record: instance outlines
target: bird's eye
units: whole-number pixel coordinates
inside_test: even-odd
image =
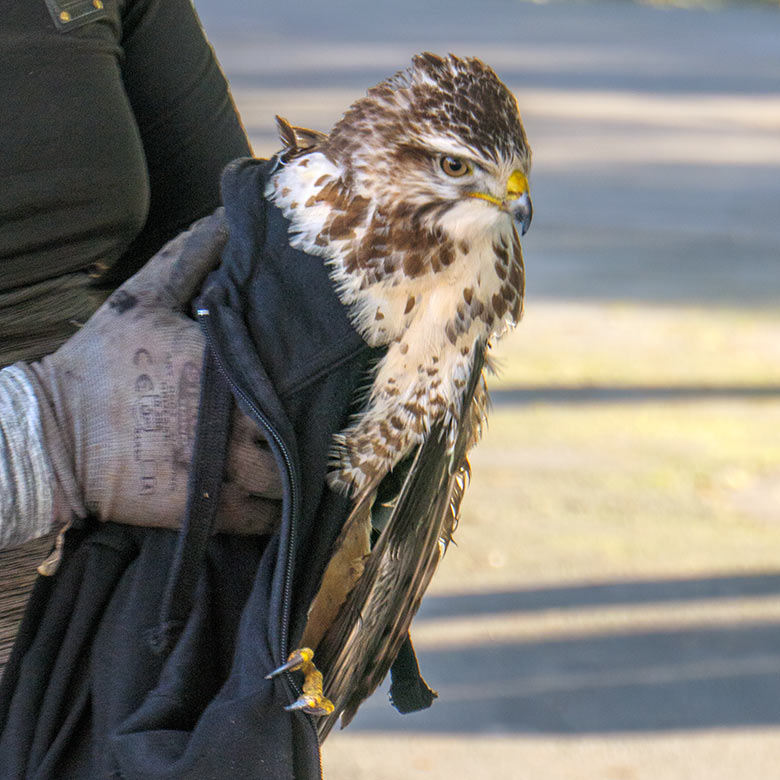
[[[446,156],[441,159],[440,164],[442,169],[448,176],[455,177],[461,177],[469,173],[470,169],[467,163],[456,157],[450,156]]]

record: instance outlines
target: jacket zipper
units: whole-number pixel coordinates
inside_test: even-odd
[[[252,413],[258,425],[272,437],[282,454],[290,480],[291,510],[290,537],[286,555],[284,585],[280,658],[283,664],[289,653],[288,640],[292,595],[293,563],[296,538],[297,519],[299,512],[299,501],[297,481],[290,453],[283,440],[266,416],[246,393],[235,382],[214,346],[211,330],[210,310],[206,308],[198,308],[196,314],[206,336],[207,346],[211,351],[219,370],[225,378],[234,394],[242,399]],[[323,770],[320,738],[313,716],[306,717],[313,730],[317,744],[321,780],[323,776]],[[294,694],[296,699],[303,692],[293,678],[291,672],[285,672],[285,678],[289,688]]]

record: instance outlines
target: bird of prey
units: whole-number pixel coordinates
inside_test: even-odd
[[[277,117],[284,148],[265,195],[290,219],[289,240],[294,247],[326,259],[339,296],[367,344],[387,349],[374,371],[363,408],[334,439],[329,485],[351,497],[351,509],[310,610],[301,646],[280,670],[300,668],[305,672],[304,694],[292,707],[323,715],[320,731],[325,736],[339,714],[344,724],[384,677],[399,649],[433,572],[454,529],[468,474],[467,452],[479,438],[488,398],[483,376],[488,346],[521,318],[525,270],[519,241],[533,217],[529,189],[530,151],[514,95],[480,59],[424,54],[414,57],[411,66],[374,87],[352,105],[327,135],[293,126]],[[312,659],[312,649],[324,677],[324,688]]]

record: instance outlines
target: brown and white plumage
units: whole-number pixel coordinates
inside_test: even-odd
[[[327,136],[278,121],[285,149],[265,193],[290,219],[290,244],[327,260],[339,295],[368,344],[388,348],[376,369],[365,407],[334,440],[330,486],[353,496],[353,508],[311,610],[303,643],[322,644],[318,657],[339,709],[353,710],[388,670],[454,525],[468,469],[466,454],[478,437],[486,399],[482,370],[488,343],[517,322],[523,309],[524,271],[518,228],[524,233],[532,217],[528,186],[530,153],[514,96],[488,66],[478,60],[420,54],[411,67],[380,83],[352,105]],[[414,463],[381,537],[367,558],[371,526],[382,512],[374,499],[384,479],[403,460]],[[363,640],[380,663],[360,675],[355,653],[370,621],[374,632]],[[388,592],[390,582],[404,584]]]
[[[343,728],[351,721],[360,705],[384,679],[402,645],[425,592],[456,527],[460,506],[469,476],[467,453],[479,438],[486,413],[487,395],[483,376],[484,350],[479,350],[464,393],[464,410],[457,424],[457,437],[450,443],[446,427],[439,420],[414,454],[409,470],[381,534],[364,564],[359,580],[317,648],[318,662],[325,672],[324,688],[335,709],[317,724],[323,740],[340,716]],[[361,513],[369,509],[370,497],[366,497],[354,510],[345,527],[360,526]]]
[[[387,354],[377,369],[368,407],[339,438],[330,483],[339,489],[360,491],[392,467],[420,441],[436,419],[456,417],[477,340],[487,341],[517,322],[521,312],[524,281],[523,261],[512,209],[517,207],[525,220],[531,206],[526,190],[510,201],[506,198],[512,176],[525,182],[531,158],[514,97],[490,68],[476,59],[442,58],[427,54],[415,57],[412,67],[377,85],[347,111],[328,136],[310,136],[270,181],[268,194],[291,221],[291,243],[304,251],[327,258],[342,301],[350,308],[356,326],[370,345],[388,345]],[[472,170],[461,177],[446,174],[442,162],[448,158],[460,160]]]

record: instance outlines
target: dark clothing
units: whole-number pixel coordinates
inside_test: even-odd
[[[277,434],[265,437],[274,449],[281,440],[288,453],[278,452],[280,471],[289,478],[287,511],[301,514],[295,545],[297,579],[295,583],[296,602],[292,605],[293,637],[302,634],[305,612],[313,597],[330,550],[343,522],[348,500],[325,489],[328,455],[333,435],[344,428],[355,389],[362,380],[367,385],[367,364],[376,362],[385,349],[369,349],[350,322],[347,311],[335,294],[324,260],[293,249],[288,245],[287,220],[261,197],[270,163],[245,160],[232,163],[224,173],[223,194],[231,232],[221,268],[207,281],[198,305],[209,309],[207,334],[234,385],[234,394],[243,411],[254,417],[258,411],[270,421]],[[255,398],[256,411],[246,402]]]
[[[73,11],[78,3],[47,0],[0,0],[0,366],[50,354],[96,310],[105,296],[88,272],[102,275],[101,284],[109,289],[128,277],[177,232],[219,206],[219,174],[230,160],[247,155],[250,149],[222,75],[189,0],[103,0],[102,10],[81,2],[91,10],[82,22],[58,27],[54,21],[58,6]],[[49,539],[0,553],[0,671],[4,663],[39,562],[46,556]]]
[[[334,291],[323,260],[289,248],[286,219],[261,197],[268,164],[243,160],[227,168],[223,192],[231,232],[221,268],[210,277],[197,304],[222,382],[226,382],[244,411],[258,422],[279,465],[284,493],[281,530],[271,537],[250,539],[217,535],[207,541],[205,560],[194,579],[193,608],[179,625],[160,614],[161,595],[181,572],[175,565],[177,538],[173,532],[109,525],[71,535],[60,573],[38,585],[0,692],[0,780],[54,779],[197,780],[307,780],[320,777],[318,741],[311,717],[282,709],[296,697],[288,675],[266,681],[265,675],[281,663],[300,637],[307,609],[347,510],[349,501],[326,488],[327,453],[334,433],[346,424],[356,390],[380,353],[368,348],[351,324]],[[199,469],[214,452],[198,448]],[[160,641],[160,628],[169,633],[170,643]],[[199,437],[210,420],[201,415]]]
[[[5,290],[87,268],[96,262],[110,267],[119,261],[125,278],[144,263],[165,241],[218,205],[219,175],[227,162],[250,152],[220,71],[189,0],[105,0],[104,9],[85,25],[57,30],[44,0],[0,0],[0,189],[0,289]]]

